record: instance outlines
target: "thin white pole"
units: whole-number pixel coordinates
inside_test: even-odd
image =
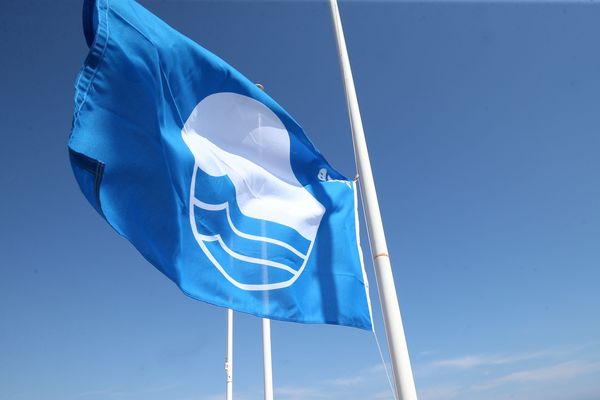
[[[271,337],[270,320],[266,318],[262,318],[263,338],[263,355],[264,377],[264,400],[273,400],[273,385],[272,368],[271,345]]]
[[[227,313],[227,349],[225,365],[226,379],[226,400],[232,400],[233,396],[233,310],[228,308]]]
[[[272,367],[271,344],[271,337],[270,320],[266,318],[262,318],[263,348],[263,361],[264,383],[264,400],[273,400],[273,388]],[[265,243],[263,243],[262,254],[263,258],[267,258]],[[259,83],[254,83],[260,90],[264,91],[265,89],[263,85]],[[259,114],[259,127],[262,126],[261,114]],[[264,223],[263,225],[263,236],[266,236]]]
[[[383,318],[385,326],[387,341],[392,363],[396,393],[398,400],[416,400],[417,396],[400,312],[381,216],[365,138],[358,102],[343,31],[337,0],[330,0],[331,11],[338,49],[352,132],[353,143],[368,233],[371,251],[373,257]]]

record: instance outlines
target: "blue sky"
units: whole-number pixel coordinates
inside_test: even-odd
[[[468,399],[593,400],[600,398],[600,290],[600,52],[598,47],[600,8],[596,3],[343,2],[340,6],[376,180],[420,400]],[[2,121],[0,223],[0,398],[11,400],[46,399],[75,400],[208,400],[224,398],[225,310],[188,299],[109,227],[84,200],[71,173],[66,148],[72,113],[73,80],[86,54],[78,1],[8,1],[0,2],[0,113]],[[331,163],[349,177],[355,174],[350,135],[328,6],[320,2],[212,2],[148,0],[141,2],[171,25],[214,52],[259,83],[297,120]],[[348,328],[273,322],[273,361],[276,399],[392,399],[372,333]],[[235,393],[238,400],[262,398],[262,374],[260,320],[238,313],[235,320]],[[375,320],[381,341],[385,342],[377,306]]]

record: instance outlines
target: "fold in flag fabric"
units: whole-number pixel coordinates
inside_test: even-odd
[[[331,167],[305,135],[301,127],[277,103],[227,63],[178,32],[132,0],[99,0],[84,2],[84,30],[90,50],[76,82],[74,124],[68,145],[73,172],[86,198],[118,233],[126,238],[150,262],[192,298],[266,318],[306,323],[329,323],[371,329],[371,311],[359,242],[356,185]]]

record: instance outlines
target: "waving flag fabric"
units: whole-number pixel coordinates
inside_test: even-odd
[[[173,29],[133,0],[98,0],[84,3],[84,28],[90,51],[76,83],[75,108],[69,151],[74,174],[86,198],[117,232],[128,239],[148,261],[176,283],[187,295],[209,303],[268,318],[307,323],[328,323],[371,329],[371,320],[366,281],[358,239],[356,186],[330,166],[305,135],[301,127],[277,103],[227,63]]]

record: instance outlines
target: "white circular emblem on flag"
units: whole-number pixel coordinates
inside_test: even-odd
[[[228,92],[213,94],[203,99],[194,109],[182,129],[182,138],[194,156],[195,162],[190,185],[189,215],[192,232],[201,250],[228,281],[243,290],[270,290],[288,287],[294,283],[303,271],[312,249],[325,208],[297,179],[292,168],[290,134],[275,113],[261,102],[243,95]]]

